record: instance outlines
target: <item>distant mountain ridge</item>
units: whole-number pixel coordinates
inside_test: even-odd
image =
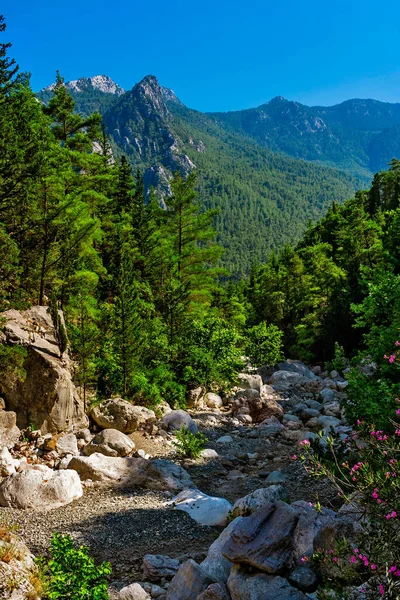
[[[162,203],[170,191],[169,182],[175,169],[185,174],[196,168],[199,176],[198,186],[200,197],[206,207],[221,209],[215,221],[219,239],[226,249],[224,263],[236,277],[249,273],[252,264],[264,261],[270,252],[279,249],[285,242],[294,243],[299,240],[308,222],[319,218],[333,201],[341,202],[352,195],[357,188],[366,187],[370,181],[370,173],[354,174],[289,156],[291,149],[271,148],[264,140],[257,138],[258,132],[243,128],[236,113],[224,113],[235,117],[232,123],[217,114],[207,114],[187,108],[172,91],[160,85],[156,77],[149,75],[131,89],[122,93],[113,93],[115,82],[108,82],[106,87],[97,85],[95,78],[77,80],[67,86],[75,100],[77,112],[88,114],[96,110],[102,114],[115,156],[125,155],[134,169],[140,168],[144,175],[146,189],[155,188]],[[309,135],[325,127],[318,119],[324,120],[296,107],[296,114],[304,113],[297,124],[293,123],[293,130]],[[293,122],[291,103],[276,98],[271,104],[281,113],[281,102],[287,103],[288,114]],[[51,90],[47,89],[37,94],[45,103],[51,95]]]

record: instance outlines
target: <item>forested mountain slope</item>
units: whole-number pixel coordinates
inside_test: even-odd
[[[149,75],[125,94],[104,91],[92,85],[67,85],[76,102],[76,109],[83,114],[94,108],[102,112],[107,131],[111,137],[114,154],[118,157],[126,155],[132,167],[143,170],[146,188],[155,187],[163,199],[169,192],[169,181],[172,173],[177,170],[186,175],[193,169],[198,169],[200,197],[205,206],[221,209],[216,221],[220,241],[226,249],[224,263],[236,277],[247,273],[252,263],[264,261],[271,250],[279,248],[286,242],[297,242],[309,220],[318,219],[334,199],[341,201],[352,195],[356,188],[365,186],[367,179],[290,158],[273,152],[242,132],[227,130],[209,116],[185,107],[170,90],[161,87],[155,77]],[[41,93],[42,100],[47,98]]]
[[[257,108],[224,113],[209,113],[215,122],[231,131],[244,133],[262,145],[276,151],[281,151],[294,157],[323,163],[361,175],[370,175],[376,171],[386,168],[392,158],[400,155],[400,139],[398,127],[400,123],[400,104],[392,104],[369,99],[365,100],[355,99],[346,101],[338,105],[327,107],[310,107],[279,97],[277,97]]]

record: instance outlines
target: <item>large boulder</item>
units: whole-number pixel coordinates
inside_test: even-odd
[[[143,575],[145,580],[155,582],[161,581],[163,579],[172,579],[176,574],[180,566],[180,561],[163,555],[159,555],[145,554],[143,561]]]
[[[7,408],[17,413],[17,425],[22,429],[31,424],[44,433],[76,430],[89,425],[83,401],[80,397],[72,381],[72,362],[67,353],[60,354],[58,335],[48,308],[43,306],[35,306],[25,311],[9,310],[1,314],[5,321],[0,336],[0,342],[10,345],[22,346],[27,349],[27,356],[23,365],[26,372],[25,381],[19,381],[12,375],[4,375],[0,381],[0,393],[5,397]],[[61,311],[59,315],[62,324],[63,320]]]
[[[17,536],[10,532],[0,536],[0,598],[3,600],[39,600],[39,593],[35,586],[35,581],[40,581],[39,570],[34,558],[27,547]]]
[[[208,408],[214,409],[218,409],[222,407],[223,405],[223,401],[221,397],[217,394],[212,392],[208,392],[204,397],[204,402]]]
[[[216,582],[199,565],[190,559],[182,564],[168,588],[167,596],[167,600],[196,600],[199,595],[206,590],[208,586]]]
[[[238,377],[239,383],[239,387],[243,389],[255,389],[260,391],[263,385],[263,381],[261,376],[257,374],[239,373]]]
[[[20,438],[21,433],[20,429],[16,426],[17,418],[17,414],[12,411],[8,411],[0,410],[0,447],[12,448]]]
[[[233,517],[244,516],[248,516],[267,504],[275,502],[279,500],[283,500],[287,498],[287,493],[284,487],[280,485],[272,485],[268,487],[258,489],[251,493],[237,500],[233,506],[231,513]]]
[[[110,457],[95,453],[87,457],[73,457],[69,463],[68,468],[75,470],[83,481],[90,481],[100,485],[115,485],[123,488],[140,487],[163,491],[179,491],[192,487],[193,484],[187,472],[180,466],[169,460],[147,460],[143,458],[121,457]]]
[[[57,438],[55,445],[55,449],[60,456],[73,455],[78,455],[79,453],[77,442],[77,437],[72,433],[64,435]]]
[[[278,574],[284,571],[291,565],[292,551],[292,538],[298,521],[298,512],[289,505],[282,502],[267,504],[248,517],[243,518],[234,529],[230,537],[223,548],[222,553],[230,562],[248,565],[271,574]]]
[[[147,592],[143,588],[139,583],[134,583],[121,589],[119,593],[119,600],[151,600],[151,598]]]
[[[289,372],[296,373],[312,380],[316,378],[316,376],[305,364],[298,360],[294,360],[288,359],[278,365],[280,370]]]
[[[309,382],[310,378],[295,372],[281,370],[274,373],[268,381],[267,383],[271,385],[275,390],[284,392],[295,386],[302,385]]]
[[[7,477],[15,473],[18,465],[18,461],[13,458],[6,446],[3,446],[0,451],[0,477]]]
[[[197,596],[197,600],[231,600],[230,596],[225,585],[219,582],[220,583],[214,583],[208,586],[204,592]]]
[[[141,406],[137,406],[121,398],[112,398],[104,401],[92,409],[91,416],[98,426],[104,429],[115,429],[123,433],[128,434],[132,433],[140,427],[144,427],[155,423],[156,417],[153,411]]]
[[[50,509],[59,507],[68,504],[83,495],[82,486],[79,477],[75,471],[71,470],[65,470],[55,471],[43,465],[38,465],[14,474],[5,479],[0,485],[0,506],[24,509]]]
[[[184,511],[194,520],[201,525],[212,526],[225,526],[228,521],[228,517],[231,510],[232,506],[226,499],[218,497],[209,496],[198,490],[184,490],[177,495],[171,502],[175,509]]]
[[[209,548],[208,553],[204,561],[200,565],[204,571],[206,571],[211,577],[217,581],[225,583],[227,582],[232,566],[232,563],[222,555],[222,550],[226,543],[230,538],[232,532],[241,521],[243,517],[238,517],[230,522],[228,526],[224,529],[220,535]]]
[[[263,599],[268,600],[308,600],[308,596],[297,590],[290,585],[287,580],[282,577],[276,576],[272,576],[260,573],[250,574],[239,566],[234,566],[232,570],[227,584],[232,600],[259,600]]]
[[[83,453],[86,457],[97,452],[106,456],[117,457],[117,456],[122,457],[128,456],[133,453],[135,446],[134,442],[126,435],[115,429],[105,429],[97,434],[90,443],[83,447]]]
[[[191,417],[186,411],[182,410],[174,410],[169,413],[163,416],[161,420],[159,421],[159,425],[161,428],[173,433],[173,432],[178,431],[183,427],[184,427],[193,434],[197,434],[198,430],[197,426]]]

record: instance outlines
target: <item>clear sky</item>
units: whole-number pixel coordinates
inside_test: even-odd
[[[333,104],[349,98],[373,98],[394,102],[400,102],[400,0],[146,0],[1,0],[0,12],[7,18],[8,27],[3,39],[13,42],[12,54],[18,61],[22,70],[32,72],[32,87],[37,90],[53,81],[57,68],[66,80],[106,73],[127,90],[149,73],[157,76],[161,84],[174,90],[185,104],[202,111],[233,110],[257,106],[278,95],[308,104]]]

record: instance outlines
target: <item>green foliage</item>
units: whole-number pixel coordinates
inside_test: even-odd
[[[164,401],[168,403],[174,408],[183,408],[185,405],[185,395],[186,387],[176,381],[176,377],[173,371],[165,364],[162,364],[157,367],[148,371],[135,373],[132,377],[131,383],[133,396],[136,401],[153,408]]]
[[[185,426],[181,426],[183,427],[175,434],[178,441],[172,443],[176,449],[177,454],[185,458],[198,458],[205,446],[207,439],[204,435],[199,432],[195,434],[191,433]]]
[[[264,365],[271,366],[279,362],[283,358],[282,349],[282,337],[283,333],[274,324],[267,325],[265,321],[249,329],[246,334],[247,342],[246,351],[253,365],[257,367]]]
[[[3,377],[7,376],[12,378],[16,381],[24,381],[26,374],[24,367],[24,362],[27,355],[27,349],[20,347],[16,347],[0,344],[0,376]]]
[[[93,558],[89,556],[89,548],[82,546],[76,548],[70,535],[53,534],[48,559],[39,559],[39,564],[41,568],[45,582],[45,597],[49,600],[108,600],[107,578],[111,573],[111,565],[106,563],[96,566]]]
[[[329,479],[338,488],[339,493],[353,511],[364,514],[362,531],[355,538],[352,534],[351,541],[345,538],[338,538],[329,546],[325,545],[309,559],[317,564],[323,576],[323,590],[334,589],[344,598],[347,585],[359,585],[371,581],[365,586],[367,598],[383,597],[389,600],[398,600],[398,585],[400,574],[400,530],[398,523],[400,512],[400,483],[397,475],[400,446],[400,431],[398,423],[390,432],[387,428],[380,429],[368,424],[369,414],[364,422],[358,421],[357,434],[341,442],[328,437],[327,442],[327,450],[323,453],[316,451],[316,447],[303,441],[300,459],[308,473],[312,476]],[[394,423],[400,413],[400,409],[392,410],[391,419]]]
[[[334,356],[332,360],[329,364],[329,370],[336,370],[340,375],[343,371],[346,367],[346,359],[344,350],[342,346],[335,341],[334,348]]]

